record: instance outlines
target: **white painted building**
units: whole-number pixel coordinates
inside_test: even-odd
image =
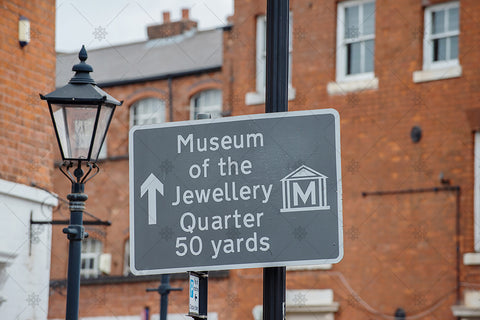
[[[0,307],[0,319],[37,320],[47,319],[49,288],[51,241],[51,225],[31,225],[30,221],[50,221],[52,216],[52,208],[57,205],[57,199],[47,192],[21,184],[0,179]]]

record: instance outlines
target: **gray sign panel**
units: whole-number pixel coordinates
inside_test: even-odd
[[[136,275],[260,267],[333,263],[340,261],[343,254],[339,115],[334,109],[276,113],[172,123],[135,127],[130,131],[130,222],[131,270]]]

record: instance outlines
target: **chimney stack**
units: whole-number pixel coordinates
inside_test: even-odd
[[[165,23],[169,23],[170,21],[170,12],[168,11],[164,11],[163,14],[163,21],[164,25]]]
[[[189,9],[187,8],[183,8],[182,11],[182,20],[189,20]]]
[[[166,11],[162,12],[163,16],[163,23],[147,27],[147,33],[149,40],[155,39],[166,38],[175,36],[180,35],[190,30],[197,28],[197,22],[190,20],[189,15],[189,8],[181,9],[182,16],[181,20],[172,22],[170,16],[170,12]]]

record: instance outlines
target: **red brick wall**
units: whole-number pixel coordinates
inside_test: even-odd
[[[36,1],[16,1],[3,1],[0,7],[0,114],[0,145],[2,151],[0,155],[0,178],[29,185],[33,181],[44,187],[52,187],[51,176],[53,166],[52,155],[52,150],[54,135],[46,104],[39,97],[39,93],[48,93],[54,89],[55,64],[55,2],[50,0]],[[30,20],[31,28],[31,42],[22,49],[18,41],[18,24],[20,16],[24,16]]]
[[[297,95],[289,104],[289,111],[333,107],[339,111],[341,119],[342,169],[345,258],[330,271],[288,272],[286,289],[334,289],[334,299],[341,303],[335,319],[369,319],[378,316],[372,310],[392,316],[397,307],[403,307],[409,317],[433,308],[424,318],[454,318],[449,308],[456,303],[456,192],[445,192],[362,197],[362,192],[440,187],[439,173],[443,172],[453,185],[461,186],[460,209],[460,253],[473,252],[473,136],[466,109],[479,109],[478,71],[478,55],[475,44],[480,34],[478,25],[480,1],[460,1],[460,63],[464,71],[460,78],[421,83],[412,82],[413,72],[422,69],[422,41],[424,5],[447,1],[376,0],[375,74],[379,81],[379,89],[338,95],[328,95],[327,83],[335,81],[337,1],[291,1],[290,5],[293,19],[293,44],[292,83]],[[225,35],[224,66],[224,104],[232,108],[234,115],[264,112],[264,105],[245,105],[245,94],[255,91],[255,41],[256,16],[265,14],[266,1],[236,1],[232,30]],[[477,267],[465,267],[460,260],[460,281],[479,283]],[[410,130],[416,124],[423,129],[423,139],[415,145],[410,138]],[[234,85],[229,84],[228,79],[234,79]]]
[[[446,1],[376,0],[375,74],[379,81],[379,89],[338,95],[328,95],[327,84],[335,80],[336,16],[338,0],[309,1],[290,0],[293,19],[293,48],[292,83],[297,95],[289,104],[290,111],[333,107],[339,111],[341,119],[342,171],[344,232],[344,260],[328,271],[289,271],[287,275],[287,289],[334,289],[334,301],[341,303],[335,319],[378,319],[393,315],[398,307],[405,309],[408,317],[422,314],[421,319],[454,319],[450,307],[456,304],[457,266],[456,239],[460,242],[460,254],[473,251],[473,129],[480,125],[468,120],[466,110],[477,109],[480,96],[477,45],[480,36],[479,22],[480,2],[473,0],[460,0],[460,63],[463,69],[461,78],[419,83],[412,82],[412,72],[422,69],[423,5]],[[224,110],[231,110],[234,115],[264,112],[264,105],[245,106],[245,94],[255,90],[255,40],[256,16],[265,13],[266,1],[235,1],[235,12],[231,20],[233,27],[224,37],[224,61],[222,72],[174,81],[174,121],[187,119],[189,115],[189,98],[202,87],[223,88]],[[123,244],[128,236],[128,164],[125,160],[101,164],[102,173],[86,185],[86,192],[91,195],[86,208],[101,218],[113,221],[112,227],[96,229],[105,233],[105,251],[113,254],[112,275],[121,275],[123,263]],[[258,269],[232,270],[228,279],[211,280],[209,288],[209,311],[219,312],[219,319],[252,319],[252,307],[262,303],[262,271]],[[82,288],[81,316],[138,314],[145,305],[149,305],[154,313],[158,313],[158,294],[144,292],[145,288],[158,286],[157,282],[132,285],[89,285]],[[128,106],[137,99],[148,96],[168,97],[167,81],[155,82],[105,89],[115,97],[126,101],[115,116],[109,135],[109,155],[127,154]],[[442,187],[439,177],[440,172],[456,186],[460,186],[459,211],[460,235],[456,234],[457,212],[456,193],[451,191],[398,194],[362,197],[362,192]],[[52,259],[52,278],[64,278],[66,274],[66,241],[60,232],[55,232]],[[171,293],[169,313],[185,313],[187,309],[186,281],[175,281],[172,286],[183,286],[184,292]],[[460,257],[460,295],[466,286],[472,287],[480,284],[477,267],[464,267]],[[58,291],[51,295],[49,316],[55,318],[63,316],[65,300]],[[419,143],[413,143],[409,137],[412,126],[421,126],[424,135]],[[65,179],[58,174],[55,182],[56,190],[68,190]]]

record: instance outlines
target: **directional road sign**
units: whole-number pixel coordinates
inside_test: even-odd
[[[343,255],[339,114],[333,109],[319,110],[265,114],[160,124],[134,127],[130,132],[129,150],[130,154],[130,219],[131,269],[134,274],[158,274],[188,271],[204,271],[240,268],[336,263]]]

